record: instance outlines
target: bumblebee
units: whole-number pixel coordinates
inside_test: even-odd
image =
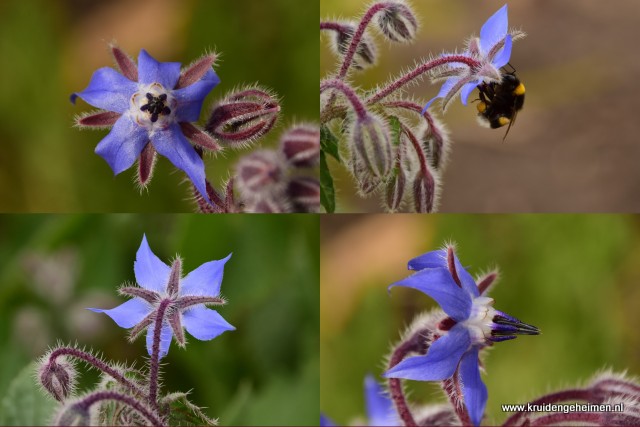
[[[517,114],[523,107],[525,95],[525,87],[515,74],[515,69],[511,72],[502,74],[502,80],[497,83],[482,83],[478,86],[479,94],[479,102],[477,105],[479,119],[483,125],[488,125],[494,129],[508,125],[503,141],[505,139],[511,127],[515,122]]]

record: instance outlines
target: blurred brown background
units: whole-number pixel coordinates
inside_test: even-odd
[[[449,163],[443,177],[444,183],[440,207],[440,212],[640,212],[640,155],[638,111],[640,62],[638,52],[640,1],[622,0],[606,3],[594,0],[509,1],[509,24],[526,32],[528,36],[514,44],[511,62],[527,89],[525,105],[506,141],[502,142],[504,131],[481,128],[476,122],[475,106],[463,107],[458,99],[443,118],[450,131],[453,144]],[[416,42],[410,45],[393,45],[378,38],[379,62],[376,67],[354,76],[355,83],[363,88],[370,88],[409,67],[420,57],[463,48],[467,37],[478,34],[484,21],[504,4],[504,0],[422,0],[410,2],[421,24]],[[380,203],[376,197],[363,201],[352,195],[352,179],[340,170],[337,181],[341,211],[377,211]],[[352,18],[363,12],[368,2],[360,0],[320,0],[321,18],[332,17]],[[439,88],[426,82],[410,89],[408,93],[426,101],[436,94]],[[335,60],[323,39],[321,46],[321,77],[333,70]],[[331,163],[332,172],[338,172],[338,164]]]

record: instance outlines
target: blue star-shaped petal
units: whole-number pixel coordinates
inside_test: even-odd
[[[507,6],[506,4],[485,22],[480,31],[480,37],[471,39],[464,55],[469,56],[481,64],[473,70],[462,66],[450,66],[447,72],[454,75],[448,78],[441,87],[437,96],[433,98],[425,105],[423,112],[427,110],[436,99],[442,98],[443,110],[447,107],[450,101],[459,93],[463,104],[467,105],[468,97],[475,88],[484,81],[491,82],[500,80],[501,76],[499,69],[507,64],[510,58],[513,39],[524,35],[520,32],[510,33],[508,26],[508,19]]]
[[[170,267],[162,262],[151,250],[144,235],[134,263],[134,271],[139,287],[127,286],[119,289],[120,293],[134,298],[112,309],[103,309],[89,308],[95,312],[104,313],[111,317],[120,327],[131,328],[130,337],[134,339],[147,329],[147,353],[152,354],[155,321],[160,316],[162,324],[160,332],[160,358],[167,354],[173,336],[181,347],[186,344],[183,328],[198,340],[211,340],[226,331],[235,329],[217,311],[207,308],[206,305],[223,305],[226,301],[219,295],[225,263],[230,259],[231,254],[224,259],[205,263],[182,278],[181,261],[178,257]]]
[[[201,61],[209,67],[200,67],[196,77],[188,70],[181,73],[180,62],[158,62],[143,49],[139,53],[137,66],[122,53],[119,57],[124,61],[123,75],[111,68],[101,68],[94,73],[87,88],[70,96],[72,102],[79,98],[98,108],[115,113],[114,117],[104,122],[104,126],[113,126],[110,132],[96,147],[95,152],[105,159],[116,175],[130,168],[148,145],[167,158],[179,169],[185,172],[203,197],[209,201],[206,189],[204,162],[187,139],[193,133],[202,134],[190,124],[198,120],[205,96],[221,81],[211,68],[212,58],[206,57]],[[145,167],[152,167],[153,163],[150,159]],[[85,116],[77,122],[81,127]]]

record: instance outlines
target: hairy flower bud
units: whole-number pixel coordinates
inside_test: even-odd
[[[427,121],[418,132],[420,142],[424,150],[430,166],[437,170],[441,170],[446,163],[448,157],[449,145],[449,138],[447,130],[441,122],[427,113]]]
[[[305,125],[298,125],[287,131],[281,138],[282,150],[288,161],[293,165],[297,167],[312,167],[317,165],[319,161],[320,145],[320,131],[317,126]]]
[[[387,184],[386,189],[386,205],[389,212],[394,212],[399,209],[404,197],[406,186],[406,172],[399,166]]]
[[[595,396],[596,396],[602,401],[608,399],[624,397],[632,398],[640,402],[640,383],[635,379],[626,377],[625,373],[619,374],[606,371],[596,376],[592,381],[590,387]]]
[[[264,197],[248,202],[246,208],[246,212],[255,213],[284,213],[289,212],[289,207],[286,200],[284,198]]]
[[[296,212],[304,212],[315,213],[319,212],[320,206],[320,184],[317,179],[310,177],[303,176],[292,179],[289,183],[287,189],[287,193],[296,208]]]
[[[85,426],[94,425],[91,421],[91,417],[90,410],[77,402],[63,406],[59,411],[56,417],[53,425],[58,426]]]
[[[408,6],[403,2],[399,0],[395,1],[378,14],[377,23],[382,33],[391,41],[402,43],[408,42],[414,39],[418,26],[418,21]]]
[[[54,361],[49,361],[48,355],[41,360],[38,370],[38,377],[42,387],[58,401],[62,401],[71,395],[76,386],[76,370],[72,363],[61,357]]]
[[[232,148],[242,148],[267,133],[274,125],[277,120],[280,110],[279,101],[266,91],[258,88],[250,88],[230,94],[217,104],[212,111],[205,129],[221,142]]]
[[[426,176],[422,173],[418,173],[413,182],[413,190],[414,208],[417,213],[432,213],[435,209],[436,196],[435,192],[436,186],[433,177],[430,175]]]
[[[341,22],[334,25],[333,29],[335,30],[331,45],[333,51],[341,57],[345,55],[348,50],[357,27],[356,23],[350,22]],[[372,39],[365,33],[359,43],[352,61],[353,66],[357,69],[362,69],[375,64],[377,55],[375,45]]]
[[[236,177],[235,181],[244,197],[252,198],[281,193],[285,185],[286,173],[283,160],[280,154],[272,150],[258,150],[240,159],[236,167]]]
[[[417,421],[418,425],[425,426],[439,426],[456,425],[459,421],[454,409],[451,406],[444,404],[438,405],[428,405],[419,409]]]
[[[375,177],[369,173],[363,165],[353,162],[351,170],[357,185],[358,193],[361,197],[365,197],[369,196],[373,193],[379,188],[382,183],[382,179]]]
[[[366,172],[375,178],[382,179],[386,178],[389,174],[393,165],[392,145],[390,141],[389,132],[383,121],[374,115],[366,114],[364,118],[358,118],[355,122],[350,135],[351,137],[351,160],[355,165],[363,167]]]

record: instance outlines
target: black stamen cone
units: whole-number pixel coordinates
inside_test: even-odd
[[[140,107],[140,110],[149,112],[151,115],[151,122],[155,123],[158,119],[160,114],[167,115],[171,114],[171,109],[164,104],[167,99],[167,94],[162,94],[156,97],[149,93],[145,95],[149,102],[146,104]]]
[[[520,335],[539,335],[541,331],[537,327],[525,323],[515,318],[500,312],[496,315],[495,315],[493,319],[494,326],[491,334],[495,336]]]

